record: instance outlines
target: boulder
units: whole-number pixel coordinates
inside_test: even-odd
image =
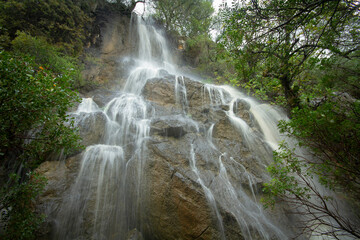
[[[156,155],[151,155],[151,168],[148,175],[150,182],[149,190],[150,194],[148,205],[150,210],[147,216],[147,222],[151,222],[151,229],[154,239],[218,239],[216,227],[213,223],[213,215],[211,211],[207,206],[207,201],[199,186],[178,172]]]
[[[163,78],[155,78],[148,80],[144,87],[142,91],[142,95],[148,100],[153,102],[161,106],[167,106],[167,107],[172,105],[174,106],[176,102],[174,91],[175,91],[175,76],[169,75]]]
[[[97,112],[85,113],[83,112],[72,115],[76,118],[76,122],[75,126],[79,128],[82,141],[81,143],[85,146],[87,146],[95,144],[101,142],[103,136],[105,131],[105,128],[107,120],[106,116],[103,112],[99,111]]]
[[[237,227],[237,222],[233,216],[225,211],[226,219],[221,216],[217,216],[215,208],[209,202],[209,197],[204,192],[204,188],[211,188],[213,182],[216,177],[215,173],[219,171],[218,164],[218,153],[216,150],[207,148],[207,140],[195,133],[189,133],[178,139],[169,140],[170,138],[163,139],[158,142],[149,142],[148,149],[147,161],[145,169],[148,195],[146,218],[146,222],[150,223],[151,235],[156,239],[221,239],[225,233],[222,233],[219,226],[220,222],[226,220],[227,225],[225,229],[233,229],[226,232],[228,239],[241,239],[241,233]],[[191,151],[194,151],[193,159],[202,179],[202,185],[199,181],[199,176],[190,165],[192,156]]]
[[[152,119],[151,124],[150,135],[158,135],[166,137],[170,137],[179,138],[190,132],[196,132],[198,129],[198,125],[196,122],[189,118],[187,118],[181,115],[172,115],[168,116],[164,116],[157,118]]]

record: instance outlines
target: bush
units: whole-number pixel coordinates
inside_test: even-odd
[[[74,101],[79,101],[79,97],[74,91],[70,90],[70,81],[71,71],[60,74],[55,73],[43,66],[39,66],[33,59],[25,56],[13,55],[6,52],[0,52],[0,115],[2,116],[0,120],[0,142],[2,143],[0,149],[1,165],[4,166],[4,161],[15,161],[19,164],[24,163],[26,167],[33,169],[40,163],[45,160],[49,153],[56,151],[65,150],[65,153],[71,149],[78,146],[79,137],[74,131],[71,124],[64,124],[67,120],[67,110],[72,106]]]
[[[61,49],[58,48],[48,43],[45,38],[37,37],[33,37],[30,35],[23,32],[17,32],[17,37],[11,42],[12,46],[14,52],[18,54],[27,54],[33,56],[36,63],[48,69],[57,74],[61,74],[66,73],[69,77],[69,81],[72,86],[78,86],[82,85],[83,80],[81,74],[81,68],[75,58],[62,54]]]
[[[285,144],[281,145],[280,149],[274,152],[274,163],[267,168],[273,180],[265,184],[264,191],[267,193],[263,201],[267,206],[272,205],[279,199],[284,200],[297,211],[300,210],[304,225],[303,231],[319,235],[329,235],[338,238],[345,235],[355,238],[360,238],[360,229],[358,223],[360,219],[358,212],[360,208],[360,147],[360,102],[350,98],[345,93],[311,101],[314,106],[305,106],[301,109],[294,109],[292,113],[292,119],[286,122],[282,121],[279,125],[281,131],[291,137],[298,139],[298,143],[294,149]],[[323,190],[330,189],[340,196],[342,202],[351,205],[354,215],[349,215],[339,204],[333,193]],[[298,150],[304,149],[311,154],[305,155]],[[316,182],[320,182],[321,186]]]
[[[19,177],[14,174],[11,176],[12,184],[10,187],[2,188],[0,200],[2,209],[1,208],[0,221],[4,227],[4,233],[0,235],[1,239],[8,240],[29,240],[36,239],[36,232],[46,217],[36,213],[34,207],[34,203],[39,194],[43,191],[46,183],[46,178],[35,173],[29,173],[26,177],[25,181],[19,184]]]
[[[0,0],[0,24],[3,28],[0,35],[9,36],[12,41],[16,36],[16,31],[23,31],[35,36],[41,36],[46,37],[48,41],[62,47],[70,55],[81,53],[83,46],[83,42],[86,38],[85,29],[91,22],[91,19],[83,9],[87,5],[85,1],[73,0],[66,1],[58,0]]]
[[[319,176],[321,183],[330,188],[335,189],[341,189],[348,195],[354,199],[360,199],[360,162],[359,158],[360,154],[360,102],[348,99],[341,99],[345,96],[340,95],[322,99],[322,103],[315,109],[308,107],[293,110],[292,120],[288,122],[281,122],[280,126],[280,130],[297,139],[300,146],[305,147],[313,154],[313,160],[308,162],[312,167],[312,171]]]

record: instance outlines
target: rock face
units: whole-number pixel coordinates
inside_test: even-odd
[[[128,16],[124,16],[104,10],[97,10],[95,13],[95,20],[93,24],[94,31],[91,43],[85,51],[88,57],[84,59],[85,69],[82,73],[84,79],[86,79],[86,83],[81,91],[81,92],[86,93],[100,85],[104,87],[120,87],[124,82],[127,70],[121,62],[126,61],[122,56],[128,56],[135,46],[130,42],[129,33],[130,18]]]
[[[103,113],[99,111],[92,114],[80,113],[76,115],[77,120],[78,118],[77,126],[80,130],[80,135],[82,139],[82,145],[87,146],[89,146],[100,142],[102,139],[105,131],[106,117]]]
[[[153,141],[149,141],[148,164],[145,170],[149,184],[149,221],[155,222],[156,231],[153,229],[156,239],[247,239],[238,225],[239,220],[232,211],[231,206],[221,203],[233,200],[232,204],[239,204],[235,200],[228,196],[215,195],[218,188],[226,187],[222,184],[231,184],[220,176],[219,156],[227,167],[228,180],[236,185],[235,189],[242,188],[245,193],[250,194],[253,190],[259,195],[265,173],[264,166],[261,166],[261,154],[257,155],[247,146],[248,142],[237,128],[232,125],[227,115],[229,110],[230,96],[225,92],[220,93],[218,89],[203,84],[185,78],[184,85],[187,91],[187,103],[182,103],[176,100],[176,76],[167,76],[166,77],[150,79],[145,86],[143,92],[144,97],[148,99],[156,110],[157,117],[152,120],[150,134]],[[247,122],[254,121],[249,110],[251,106],[245,101],[239,100],[236,104],[235,114],[241,116],[247,116]],[[251,131],[260,136],[253,140],[251,148],[262,149],[269,156],[270,149],[261,140],[261,130],[255,127]],[[204,187],[214,193],[217,208],[222,212],[218,221],[214,207],[209,202],[209,196],[204,195]],[[191,150],[193,152],[197,167],[200,175],[195,174],[191,166]],[[199,184],[199,175],[205,186]],[[256,122],[252,122],[250,126],[258,126]],[[186,114],[180,113],[186,108]],[[211,129],[213,136],[209,136]],[[223,228],[223,232],[218,230]]]
[[[45,162],[38,167],[37,172],[44,175],[47,179],[47,184],[45,188],[44,192],[40,198],[37,203],[37,207],[40,212],[44,213],[47,217],[46,221],[43,225],[42,230],[42,235],[40,239],[44,239],[44,240],[53,238],[53,230],[57,223],[55,218],[65,197],[65,193],[71,186],[74,182],[76,178],[78,171],[81,156],[77,155],[67,159],[65,162],[53,161],[49,161]]]
[[[283,239],[288,233],[280,227],[276,227],[275,221],[286,228],[290,221],[278,211],[270,215],[262,210],[259,201],[261,194],[262,183],[267,179],[265,164],[271,157],[271,149],[265,142],[261,127],[251,112],[251,104],[245,99],[233,100],[229,93],[215,86],[207,85],[185,78],[179,78],[165,73],[164,76],[148,80],[142,91],[150,117],[148,138],[146,142],[146,148],[141,174],[142,182],[134,184],[130,189],[139,188],[142,193],[137,221],[125,235],[129,239],[247,239],[251,238],[258,239]],[[46,162],[39,167],[38,171],[44,174],[50,180],[47,188],[40,200],[39,208],[49,216],[47,224],[44,228],[44,239],[58,239],[54,235],[54,227],[67,199],[71,197],[71,187],[75,182],[83,153],[68,159],[64,162]],[[75,113],[84,145],[90,146],[104,142],[105,128],[108,121],[107,112],[99,109],[91,113]],[[90,215],[82,218],[84,235],[81,239],[94,239],[88,233],[94,224]],[[107,98],[99,98],[98,105],[103,105],[117,94],[109,93]],[[233,121],[240,121],[246,128],[242,129]],[[94,208],[95,202],[87,207]],[[134,173],[140,170],[127,170]],[[129,196],[135,194],[133,189]],[[110,237],[106,239],[118,239]]]
[[[98,57],[101,61],[90,64],[85,73],[85,77],[112,90],[98,89],[83,92],[84,100],[73,114],[86,148],[82,153],[72,156],[61,162],[45,162],[36,170],[48,177],[49,184],[39,200],[38,209],[49,217],[44,225],[42,239],[77,239],[108,240],[127,239],[131,240],[226,239],[286,239],[295,236],[290,230],[291,222],[280,208],[271,212],[264,211],[259,202],[263,182],[267,180],[266,165],[271,162],[273,146],[278,137],[271,127],[276,125],[275,110],[268,111],[253,100],[225,88],[201,83],[182,76],[171,75],[165,70],[160,70],[171,53],[165,49],[165,40],[150,26],[143,23],[137,26],[140,38],[139,48],[144,52],[143,58],[126,59],[118,57],[133,51],[129,40],[131,36],[126,29],[129,20],[118,16],[102,16]],[[151,49],[148,40],[156,40],[155,48]],[[151,56],[156,51],[157,61]]]

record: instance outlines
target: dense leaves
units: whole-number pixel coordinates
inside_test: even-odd
[[[357,213],[358,205],[352,205],[345,201],[339,195],[335,196],[333,192],[328,191],[318,184],[316,176],[313,172],[313,167],[315,165],[308,162],[309,159],[303,158],[303,154],[297,155],[298,150],[292,149],[284,143],[280,150],[274,153],[274,163],[267,168],[273,178],[270,182],[265,183],[264,191],[266,194],[262,201],[267,206],[272,206],[280,200],[284,201],[292,207],[295,214],[299,214],[302,224],[298,225],[301,235],[322,237],[329,236],[338,239],[347,238],[352,239],[356,239],[360,237],[359,220]],[[324,164],[322,165],[325,174],[328,165]]]
[[[0,201],[2,205],[2,209],[0,215],[0,222],[4,228],[4,232],[0,236],[3,240],[28,240],[37,239],[36,233],[44,220],[45,216],[37,214],[34,210],[35,202],[38,196],[44,189],[46,182],[45,178],[36,173],[28,173],[25,180],[20,183],[17,175],[11,175],[11,184],[1,190]]]
[[[321,99],[322,103],[316,110],[309,107],[293,110],[293,119],[289,122],[281,122],[279,126],[281,131],[298,140],[298,144],[309,149],[313,155],[308,159],[306,159],[307,163],[312,166],[312,171],[318,175],[321,183],[330,188],[345,192],[348,196],[355,200],[360,199],[360,163],[359,159],[360,151],[360,103],[351,98],[346,94],[330,95],[325,99]]]
[[[35,213],[35,206],[34,202],[44,186],[44,178],[30,172],[46,160],[54,160],[56,155],[60,153],[64,156],[80,147],[77,132],[67,114],[68,109],[80,98],[72,89],[83,86],[79,56],[83,53],[83,47],[92,33],[91,21],[95,18],[97,9],[105,9],[111,12],[123,12],[129,15],[132,4],[123,4],[127,1],[85,0],[52,0],[48,1],[40,0],[25,0],[17,1],[0,0],[0,143],[0,208],[1,212],[0,225],[5,228],[1,233],[0,239],[36,239],[36,232],[44,217]],[[16,177],[8,177],[9,174]]]
[[[75,58],[68,55],[62,53],[61,49],[55,46],[48,43],[45,38],[39,37],[34,37],[30,35],[23,32],[17,32],[17,36],[11,43],[12,48],[14,53],[21,54],[25,54],[29,55],[33,57],[35,62],[40,65],[58,75],[63,74],[68,75],[69,87],[77,87],[83,85],[83,80],[81,74],[82,67],[80,66],[79,61]]]
[[[10,40],[15,38],[17,30],[24,31],[34,36],[43,36],[53,43],[56,43],[70,53],[75,53],[81,51],[85,37],[84,31],[86,25],[90,23],[90,18],[81,8],[81,1],[62,1],[54,0],[46,1],[40,0],[2,1],[0,3],[0,16],[1,35],[6,35],[10,37]]]
[[[15,56],[5,52],[0,52],[0,112],[1,116],[0,133],[0,138],[2,143],[0,151],[3,160],[9,160],[10,156],[14,154],[30,167],[35,167],[40,162],[44,160],[49,153],[56,150],[73,148],[78,138],[71,127],[63,123],[67,120],[66,110],[72,105],[74,101],[78,100],[78,96],[70,88],[69,76],[65,73],[57,75],[43,66],[36,65],[31,58]]]
[[[314,69],[310,74],[319,76],[321,84],[324,88],[331,89],[335,89],[338,91],[343,91],[348,93],[355,98],[358,99],[360,98],[360,88],[359,84],[360,72],[360,52],[356,51],[347,58],[341,57],[336,55],[329,58],[325,58],[321,60],[321,64],[318,69]]]
[[[359,20],[358,16],[359,6],[355,1],[325,0],[312,1],[274,1],[258,1],[244,2],[237,8],[225,13],[225,25],[222,43],[234,57],[239,75],[239,85],[247,86],[255,92],[259,90],[272,100],[276,100],[278,96],[285,98],[287,105],[291,108],[299,106],[299,90],[303,84],[303,73],[307,70],[306,65],[308,60],[312,57],[324,57],[329,53],[347,57],[358,48],[359,40]]]
[[[1,221],[5,229],[3,238],[8,239],[35,239],[35,232],[44,218],[37,215],[34,211],[34,201],[44,186],[44,180],[38,175],[29,175],[28,171],[35,168],[52,154],[61,152],[66,154],[72,149],[80,147],[78,142],[79,137],[73,128],[73,124],[68,117],[66,112],[75,101],[79,100],[77,94],[70,89],[71,83],[70,78],[72,69],[63,69],[61,74],[51,71],[44,65],[38,65],[33,58],[8,52],[0,52],[0,140],[1,144],[0,151],[0,166],[3,173],[19,172],[18,178],[12,180],[0,179],[2,184],[0,201],[2,210]],[[26,173],[30,177],[24,177]]]
[[[181,0],[176,2],[169,0],[154,0],[150,1],[155,10],[153,16],[155,20],[164,26],[170,36],[174,39],[183,41],[186,43],[180,46],[179,50],[183,52],[184,61],[187,64],[192,66],[198,74],[205,78],[211,78],[211,82],[218,77],[223,75],[224,69],[226,69],[226,63],[220,61],[217,55],[217,47],[211,38],[210,29],[213,23],[213,15],[212,1],[206,0]]]
[[[211,5],[211,1],[207,0],[181,0],[177,1],[165,0],[155,0],[153,1],[156,12],[154,17],[165,25],[166,30],[176,32],[181,36],[192,37],[207,33],[211,22],[211,16],[213,9]]]

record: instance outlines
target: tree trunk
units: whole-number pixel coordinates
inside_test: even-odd
[[[296,107],[300,107],[300,100],[298,94],[298,92],[293,90],[291,87],[291,81],[288,74],[287,73],[283,73],[280,77],[281,84],[283,88],[286,101],[289,108],[289,110],[290,110]]]

